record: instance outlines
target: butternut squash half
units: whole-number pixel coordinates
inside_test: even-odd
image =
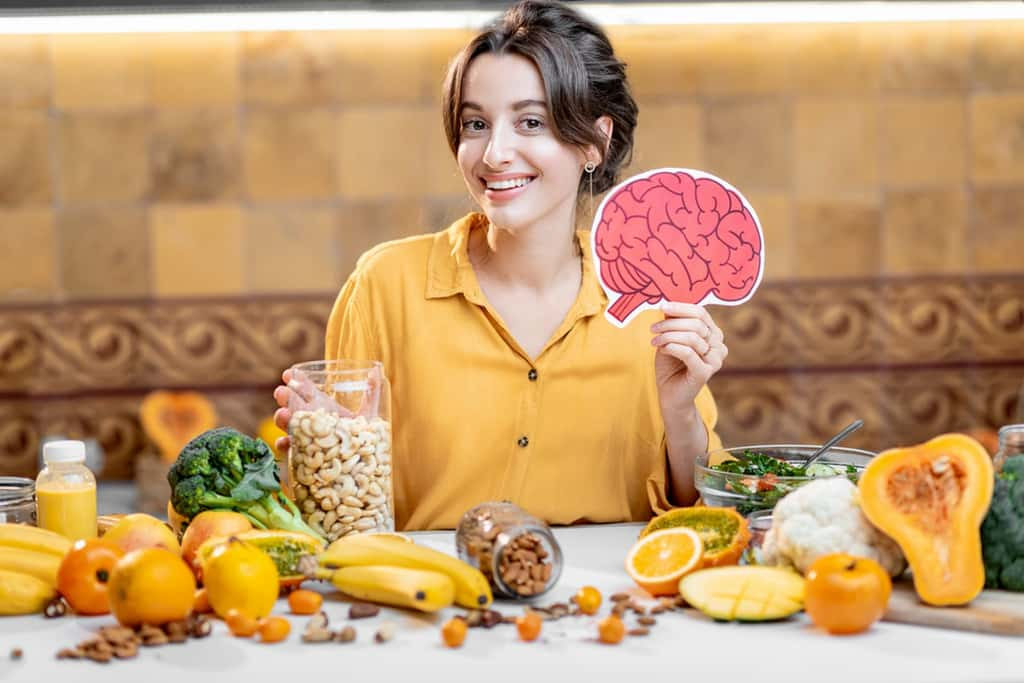
[[[988,452],[973,438],[960,434],[944,434],[920,445],[883,451],[871,461],[861,476],[858,486],[862,510],[874,525],[897,542],[910,564],[916,592],[924,603],[938,606],[966,604],[978,595],[984,585],[985,575],[981,548],[980,527],[988,509],[993,489],[993,466]]]

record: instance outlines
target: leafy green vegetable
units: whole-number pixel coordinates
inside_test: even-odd
[[[1002,588],[1014,591],[1024,591],[1024,455],[1016,455],[1006,460],[1001,471],[996,477],[992,500],[987,514],[981,526],[982,547],[986,576],[986,588]]]
[[[230,428],[217,428],[198,435],[183,448],[167,475],[171,490],[171,503],[176,512],[189,519],[205,510],[227,510],[244,514],[256,527],[300,532],[319,538],[323,538],[303,521],[297,507],[281,490],[276,461],[270,448],[260,440],[251,438]]]
[[[766,454],[745,450],[739,459],[713,465],[710,469],[721,472],[751,477],[750,479],[731,479],[725,482],[724,489],[748,497],[748,500],[735,506],[740,514],[746,515],[758,510],[770,509],[784,496],[802,485],[806,481],[780,481],[778,478],[834,476],[845,473],[852,481],[857,482],[858,470],[852,465],[841,466],[815,463],[808,469],[799,464]]]

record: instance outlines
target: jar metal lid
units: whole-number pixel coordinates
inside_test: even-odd
[[[13,502],[28,501],[33,499],[35,488],[35,482],[31,479],[19,477],[4,476],[0,478],[0,504]]]

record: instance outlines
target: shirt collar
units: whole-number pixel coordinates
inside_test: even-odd
[[[469,236],[473,230],[486,228],[487,218],[483,213],[471,213],[456,221],[447,229],[436,234],[429,258],[427,271],[426,298],[442,298],[462,294],[470,301],[483,306],[485,301],[468,256]],[[592,262],[590,236],[589,231],[579,230],[576,234],[583,256],[583,269],[581,290],[574,307],[579,315],[593,315],[601,311],[607,303],[607,298],[600,284]]]

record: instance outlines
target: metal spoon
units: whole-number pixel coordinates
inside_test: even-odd
[[[809,457],[802,466],[805,470],[832,447],[844,439],[850,434],[860,428],[864,425],[864,421],[858,418],[830,439]]]

